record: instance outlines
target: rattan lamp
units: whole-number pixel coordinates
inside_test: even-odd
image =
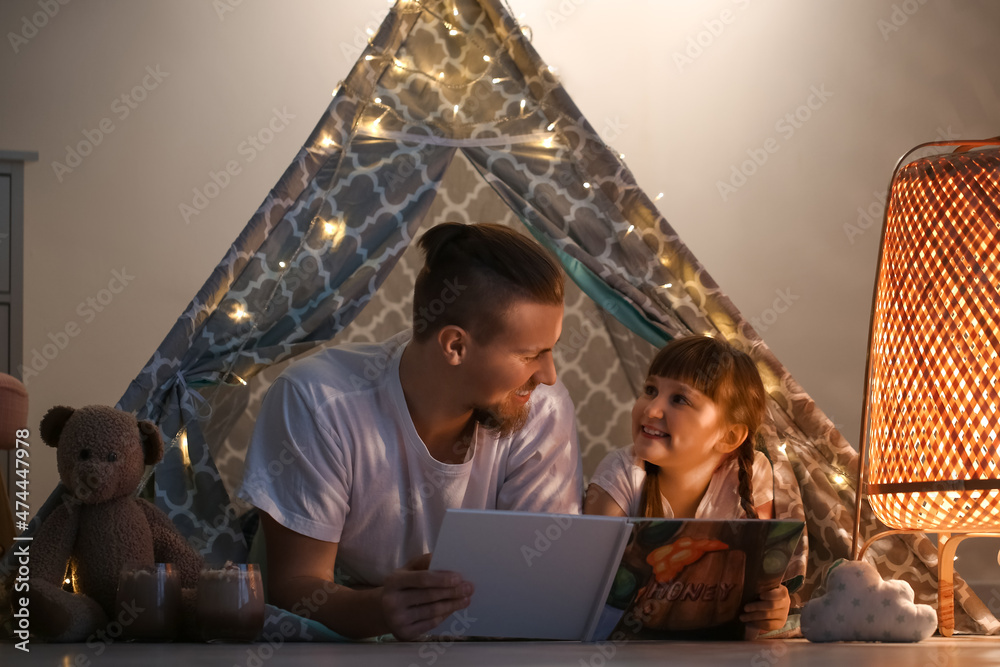
[[[895,168],[887,203],[874,296],[862,422],[862,444],[853,552],[860,559],[873,540],[892,533],[919,531],[939,533],[939,631],[949,637],[954,628],[952,583],[954,554],[959,542],[970,536],[1000,536],[1000,385],[1000,150],[996,139],[973,142],[934,142],[918,146],[905,155]],[[876,516],[891,529],[874,536],[857,552],[863,489]],[[905,162],[915,150],[931,147],[958,146],[955,151]]]

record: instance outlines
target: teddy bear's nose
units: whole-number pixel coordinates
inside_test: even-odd
[[[91,453],[89,449],[82,449],[79,453],[79,459],[85,461],[90,459],[90,455]]]

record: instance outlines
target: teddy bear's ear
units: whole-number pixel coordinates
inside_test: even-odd
[[[143,443],[144,457],[144,463],[147,465],[152,465],[160,461],[163,455],[163,445],[159,430],[152,422],[143,420],[138,422],[141,438]]]
[[[43,418],[40,424],[40,434],[43,442],[52,447],[57,447],[60,435],[65,425],[73,414],[75,413],[75,409],[65,406],[55,406],[48,411]]]

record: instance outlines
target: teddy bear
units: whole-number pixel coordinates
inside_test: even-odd
[[[59,477],[66,489],[61,502],[38,528],[31,549],[30,604],[33,634],[49,641],[82,642],[103,630],[122,613],[115,606],[120,571],[127,562],[150,568],[155,563],[171,563],[180,578],[185,605],[193,610],[194,592],[203,562],[164,513],[148,501],[134,496],[146,467],[161,460],[164,447],[157,427],[149,421],[140,421],[130,414],[107,406],[93,405],[76,409],[59,405],[49,410],[40,423],[40,435],[45,444],[56,448]],[[68,571],[73,592],[64,589],[63,584]]]

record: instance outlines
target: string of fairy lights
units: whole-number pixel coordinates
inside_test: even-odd
[[[231,356],[230,367],[219,374],[222,381],[228,383],[236,382],[244,386],[248,385],[247,381],[231,370],[239,354],[249,341],[258,324],[243,304],[237,303],[231,308],[230,317],[236,322],[247,322],[250,326],[239,347]],[[346,224],[341,221],[324,221],[317,217],[312,220],[307,232],[302,235],[293,256],[298,256],[316,229],[319,228],[322,235],[332,248],[339,244],[346,232]],[[183,427],[173,439],[171,446],[179,449],[183,466],[187,470],[191,468],[187,430]],[[266,303],[270,302],[278,292],[285,274],[290,268],[289,263],[283,260],[277,263],[281,270],[271,292],[266,299]],[[139,487],[143,488],[148,477],[148,473]]]

